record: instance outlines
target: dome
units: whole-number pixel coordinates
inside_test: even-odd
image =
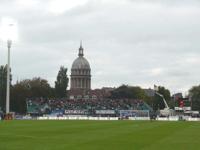
[[[78,56],[79,57],[75,59],[72,65],[71,72],[70,85],[70,89],[73,90],[81,89],[82,90],[90,90],[91,88],[91,72],[90,65],[86,58],[84,56],[83,50],[84,52],[84,50],[81,43],[79,50]]]
[[[90,69],[90,66],[88,60],[87,62],[87,58],[86,60],[83,56],[81,56],[76,59],[75,60],[72,65],[72,69],[71,67],[72,71],[74,69]]]

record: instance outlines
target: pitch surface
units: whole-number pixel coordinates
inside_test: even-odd
[[[200,149],[200,122],[162,122],[152,121],[154,122],[146,121],[0,121],[0,150],[68,150],[136,150],[183,150],[195,150]]]

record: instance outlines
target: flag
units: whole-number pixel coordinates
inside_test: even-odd
[[[159,90],[158,86],[154,85],[154,90],[157,91]]]

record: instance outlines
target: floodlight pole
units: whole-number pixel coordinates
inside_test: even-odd
[[[10,51],[12,43],[12,42],[9,38],[7,41],[8,55],[7,71],[7,83],[6,98],[6,114],[10,112]]]

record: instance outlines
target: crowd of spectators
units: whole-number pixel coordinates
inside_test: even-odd
[[[48,99],[40,98],[36,98],[34,99],[28,99],[27,102],[27,109],[29,112],[34,111],[38,111],[49,112],[47,113],[57,110],[149,110],[151,109],[145,102],[141,100],[131,99]]]

